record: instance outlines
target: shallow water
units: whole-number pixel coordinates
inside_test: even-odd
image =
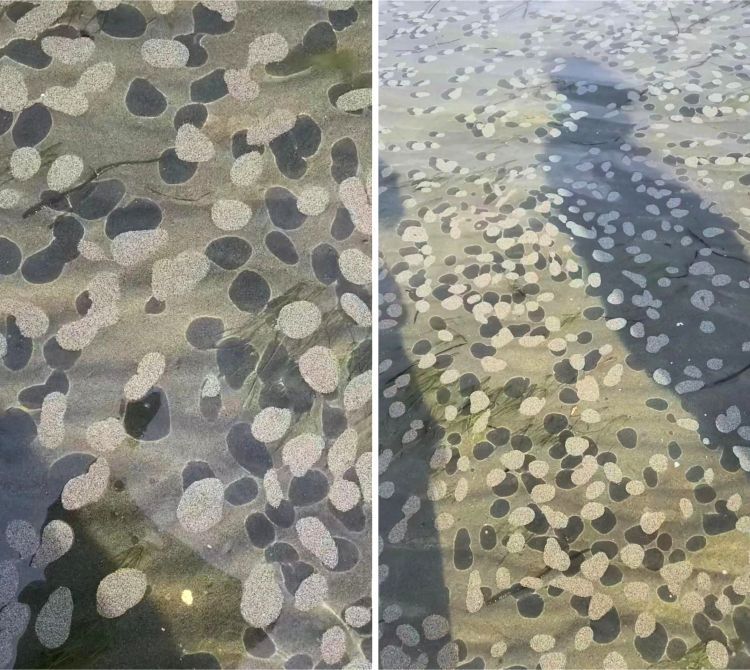
[[[370,3],[244,2],[105,2],[1,3],[0,128],[5,166],[0,195],[0,347],[0,667],[361,667],[370,657],[370,411],[369,259]]]
[[[750,14],[745,3],[447,2],[390,2],[380,13],[381,449],[381,662],[386,667],[747,667],[750,662],[749,554],[747,394],[748,223],[747,30]]]

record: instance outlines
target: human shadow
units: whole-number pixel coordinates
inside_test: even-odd
[[[750,302],[749,261],[744,245],[750,236],[715,204],[689,188],[684,160],[670,151],[660,154],[653,148],[640,144],[646,99],[639,84],[626,84],[606,66],[585,59],[550,59],[550,76],[556,91],[566,97],[567,109],[555,105],[555,136],[547,135],[543,154],[537,157],[548,172],[543,192],[553,204],[549,220],[572,238],[573,248],[589,275],[597,272],[601,280],[588,283],[587,294],[601,298],[601,315],[628,348],[627,367],[647,373],[655,390],[668,389],[680,399],[683,410],[697,422],[699,435],[707,448],[717,452],[726,471],[750,470],[750,418],[745,400],[750,390],[750,339],[748,335],[746,310]],[[733,529],[736,516],[719,500],[715,514],[704,515],[705,531],[711,535]],[[558,381],[573,383],[578,372],[558,367]],[[646,404],[656,410],[667,410],[666,401],[652,397]]]
[[[119,618],[104,618],[97,613],[96,591],[101,579],[123,567],[135,568],[149,562],[148,573],[154,573],[155,556],[164,556],[157,580],[163,588],[164,577],[171,571],[187,580],[206,574],[213,582],[208,606],[215,613],[222,602],[239,602],[241,589],[239,582],[206,565],[201,557],[175,539],[161,535],[159,548],[152,543],[160,533],[129,496],[125,480],[113,479],[103,500],[79,510],[65,510],[59,500],[64,486],[71,479],[87,471],[95,457],[81,452],[70,452],[48,465],[36,452],[37,427],[31,414],[17,406],[0,411],[0,529],[4,533],[9,523],[26,522],[38,533],[52,522],[63,522],[71,529],[74,539],[69,549],[43,567],[35,561],[39,551],[21,554],[7,543],[0,543],[0,561],[12,564],[18,577],[18,594],[3,590],[0,611],[1,667],[32,668],[220,668],[219,662],[213,654],[198,650],[186,650],[177,638],[161,600],[148,589],[143,600]],[[57,649],[43,647],[35,631],[37,617],[52,593],[62,587],[69,589],[74,603],[69,633]],[[200,645],[212,638],[223,641],[228,637],[242,638],[243,623],[229,625],[219,617],[204,617],[197,611],[190,614],[204,620],[196,639]]]
[[[391,269],[382,262],[379,275],[379,291],[381,299],[379,358],[381,364],[379,380],[379,454],[390,464],[381,474],[381,481],[392,491],[379,497],[379,530],[382,546],[378,565],[387,572],[380,584],[380,646],[382,667],[407,667],[416,662],[421,667],[438,667],[437,654],[449,640],[449,599],[442,568],[443,552],[435,525],[436,511],[427,494],[431,474],[430,461],[444,434],[444,429],[433,419],[415,375],[415,355],[430,344],[425,339],[411,347],[405,343],[404,330],[413,315],[399,308],[417,299],[401,300],[401,291],[414,292],[417,286],[400,287],[394,279],[392,271],[399,272],[398,261]],[[383,175],[379,205],[379,226],[381,231],[390,230],[402,231],[401,219],[404,212],[398,188],[399,176],[381,162],[379,174]],[[411,625],[419,634],[419,642],[411,647],[404,644],[404,625]],[[406,411],[400,415],[389,410],[393,401],[405,402]],[[394,394],[396,380],[405,375],[412,375],[408,383]],[[416,426],[416,440],[405,442],[404,437]],[[418,499],[420,508],[413,513],[413,505]]]

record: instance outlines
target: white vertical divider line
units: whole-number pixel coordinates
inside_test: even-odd
[[[372,232],[371,241],[372,273],[372,417],[371,443],[372,455],[371,551],[372,567],[372,667],[377,670],[379,666],[379,533],[379,473],[378,469],[379,437],[379,330],[378,326],[379,304],[378,266],[379,250],[379,180],[378,157],[379,135],[379,19],[380,0],[372,0],[372,41],[371,45],[372,73],[372,118],[371,176]]]

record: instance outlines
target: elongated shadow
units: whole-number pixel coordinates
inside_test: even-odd
[[[551,222],[573,237],[573,246],[589,274],[598,273],[601,279],[586,290],[601,299],[601,313],[629,349],[626,365],[651,377],[656,397],[662,387],[679,396],[683,408],[697,423],[700,436],[707,448],[720,451],[721,466],[730,471],[750,470],[750,417],[746,400],[750,386],[750,342],[747,313],[750,303],[749,264],[744,241],[750,237],[736,222],[721,213],[719,206],[690,189],[683,159],[639,144],[643,96],[637,84],[628,86],[603,65],[582,59],[560,59],[550,74],[557,92],[566,96],[569,108],[556,116],[557,137],[548,136],[541,161],[548,171],[545,192],[553,204]],[[705,532],[712,534],[732,529],[737,518],[719,501],[715,515],[704,516]],[[654,398],[646,403],[654,409],[667,410],[665,401]]]
[[[381,482],[392,488],[392,495],[379,498],[379,530],[382,543],[379,565],[388,572],[380,584],[381,663],[382,667],[403,667],[420,658],[420,667],[438,667],[437,653],[448,640],[449,601],[442,568],[443,553],[435,525],[436,512],[427,495],[431,473],[430,461],[445,431],[434,419],[414,377],[394,398],[407,406],[403,415],[390,414],[388,396],[397,378],[414,371],[414,351],[405,343],[404,330],[413,315],[387,308],[413,304],[413,300],[400,300],[401,289],[394,280],[388,268],[382,265],[378,290],[381,296],[387,296],[381,320],[380,338],[379,355],[382,370],[379,379],[379,395],[380,456],[387,458],[391,465],[381,474]],[[403,210],[397,186],[400,176],[391,172],[383,183],[389,190],[380,193],[379,224],[381,231],[397,229]],[[420,643],[410,648],[405,646],[396,630],[406,623],[420,633]],[[404,443],[404,436],[416,426],[415,422],[422,422],[414,441]],[[440,634],[422,628],[426,617],[438,626]],[[398,529],[408,515],[403,537]],[[413,513],[413,504],[419,500],[419,510]],[[386,166],[380,164],[380,175]]]

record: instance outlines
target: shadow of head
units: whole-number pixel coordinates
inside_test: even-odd
[[[631,135],[637,125],[631,113],[638,109],[637,105],[643,93],[636,81],[624,81],[620,74],[603,64],[581,57],[550,56],[545,62],[550,82],[559,108],[555,115],[557,123],[571,130],[574,126],[580,134],[589,136],[592,141],[625,140]]]
[[[699,425],[698,434],[707,447],[720,450],[722,464],[727,470],[750,469],[750,425],[750,416],[743,417],[734,400],[750,391],[746,313],[749,307],[748,259],[743,241],[750,237],[733,219],[723,214],[713,192],[701,192],[683,167],[684,159],[670,149],[676,145],[651,132],[638,82],[624,82],[607,67],[586,59],[553,57],[549,62],[549,77],[555,88],[554,117],[540,158],[546,183],[543,189],[552,203],[550,222],[572,238],[573,248],[588,274],[596,273],[599,283],[587,286],[587,294],[601,297],[602,317],[627,347],[627,366],[648,375],[648,392],[674,398]],[[708,127],[701,132],[709,136],[716,131]]]

